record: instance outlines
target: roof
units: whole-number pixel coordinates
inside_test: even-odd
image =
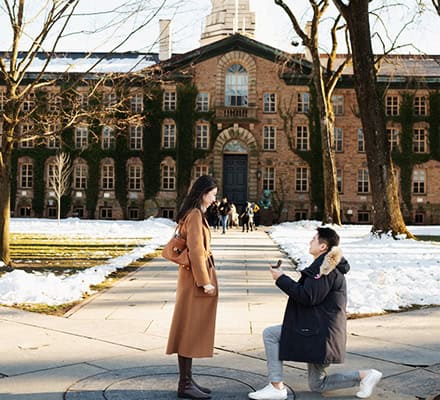
[[[49,56],[50,61],[45,73],[63,73],[67,72],[74,73],[83,73],[87,72],[100,73],[121,73],[140,70],[158,63],[158,53],[149,53],[129,52],[113,53],[97,52],[93,53],[87,52],[59,52],[53,53],[39,52],[26,72],[31,73],[35,73],[40,72]],[[9,58],[9,52],[0,52],[0,56],[7,61]],[[23,59],[25,53],[19,51],[19,59]]]

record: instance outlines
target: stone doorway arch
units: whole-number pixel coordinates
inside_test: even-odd
[[[248,191],[248,198],[252,201],[258,201],[258,180],[257,176],[258,164],[258,144],[255,138],[250,131],[241,127],[231,127],[222,131],[217,138],[213,147],[213,173],[220,183],[223,181],[223,159],[226,144],[232,140],[237,140],[244,144],[247,149],[248,161],[248,171],[247,175]],[[223,185],[219,184],[219,189],[221,189]]]

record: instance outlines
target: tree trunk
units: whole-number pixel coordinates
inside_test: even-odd
[[[10,253],[9,236],[10,214],[10,168],[9,170],[11,156],[7,149],[0,155],[0,259],[5,265],[10,266],[11,264]]]
[[[331,103],[331,93],[326,93],[325,86],[323,79],[317,44],[311,51],[314,65],[313,82],[316,93],[316,99],[317,107],[320,117],[321,145],[322,150],[323,168],[324,202],[323,223],[332,223],[341,225],[340,212],[340,201],[337,187],[336,168],[334,149],[334,116]]]
[[[364,135],[367,161],[370,180],[373,207],[372,212],[372,231],[379,234],[390,232],[394,235],[405,234],[412,237],[404,222],[400,207],[397,187],[395,179],[386,128],[386,121],[381,96],[377,91],[374,55],[372,50],[369,20],[368,0],[351,1],[349,5],[340,9],[348,25],[352,50],[355,88]]]

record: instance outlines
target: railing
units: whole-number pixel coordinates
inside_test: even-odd
[[[256,119],[256,108],[252,107],[216,107],[216,116],[217,120],[229,120],[236,119],[234,120],[252,119]]]

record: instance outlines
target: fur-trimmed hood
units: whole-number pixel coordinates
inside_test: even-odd
[[[343,256],[341,248],[337,246],[333,246],[331,250],[326,253],[321,255],[314,261],[310,267],[303,271],[309,276],[313,276],[315,279],[319,279],[321,276],[330,274],[333,270],[338,269],[339,273],[346,274],[350,270],[350,266],[346,259]]]

